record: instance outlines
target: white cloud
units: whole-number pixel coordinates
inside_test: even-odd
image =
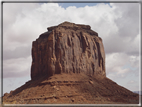
[[[111,72],[112,73],[116,73],[118,77],[120,74],[123,74],[124,77],[124,73],[127,77],[128,74],[126,73],[130,73],[139,74],[139,61],[140,57],[138,56],[129,56],[125,53],[114,53],[110,54],[107,54],[106,57],[106,64],[107,72],[106,70],[108,77],[109,75],[112,76]],[[115,77],[112,78],[116,78],[116,74]]]
[[[26,57],[28,58],[18,58],[14,59],[4,60],[3,69],[3,74],[4,78],[13,77],[17,77],[28,76],[30,73],[31,59],[31,57]]]
[[[4,61],[4,78],[9,77],[16,77],[20,76],[30,75],[31,58],[30,60],[32,41],[36,40],[40,34],[46,31],[47,27],[57,25],[65,21],[68,21],[79,24],[85,24],[90,25],[93,30],[96,31],[103,40],[104,45],[106,54],[106,68],[107,76],[113,79],[120,78],[124,79],[125,77],[130,76],[129,73],[134,74],[134,71],[138,76],[139,72],[139,55],[140,41],[139,18],[139,4],[135,3],[111,3],[110,6],[107,4],[100,4],[93,6],[87,6],[78,8],[74,6],[71,6],[65,9],[56,3],[46,3],[42,4],[32,3],[28,4],[24,3],[4,3],[4,7],[3,11],[4,15],[3,17],[4,22],[3,31],[4,32],[3,39],[4,45],[3,43]],[[130,65],[124,68],[122,68],[127,65]],[[133,70],[132,68],[137,68]]]
[[[133,84],[137,82],[135,80],[131,80],[127,83],[129,84]]]

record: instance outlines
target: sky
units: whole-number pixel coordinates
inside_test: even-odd
[[[31,55],[32,42],[36,40],[39,36],[41,34],[47,31],[47,27],[54,26],[66,21],[72,22],[77,24],[81,24],[90,25],[92,30],[96,31],[103,41],[105,51],[106,59],[106,76],[114,81],[118,84],[132,91],[139,91],[140,87],[140,77],[141,79],[140,70],[140,39],[141,41],[140,32],[140,4],[138,3],[84,3],[77,4],[79,3],[4,3],[3,6],[3,88],[3,93],[8,93],[12,90],[14,90],[22,85],[26,82],[30,80],[30,73],[32,60]]]

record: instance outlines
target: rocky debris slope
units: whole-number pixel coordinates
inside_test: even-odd
[[[26,83],[25,84],[14,91],[12,91],[8,94],[5,94],[3,98],[4,104],[138,104],[139,102],[139,98],[138,94],[134,94],[134,93],[116,84],[116,83],[105,77],[103,78],[99,78],[90,76],[83,73],[77,74],[73,73],[69,74],[63,73],[61,74],[55,74],[55,75],[48,78],[45,77],[38,80],[32,80]]]
[[[68,22],[63,22],[65,23],[62,23],[57,26],[49,27],[47,32],[44,33],[40,35],[38,39],[35,40],[37,41],[33,41],[32,50],[32,59],[31,75],[31,79],[36,79],[45,75],[50,76],[55,75],[53,74],[68,73],[70,72],[77,73],[83,72],[90,75],[97,75],[104,76],[106,75],[105,70],[105,54],[103,45],[102,40],[95,31],[91,30],[91,27],[88,25],[81,25]]]

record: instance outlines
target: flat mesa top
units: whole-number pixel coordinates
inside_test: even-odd
[[[90,30],[91,28],[89,25],[77,24],[65,21],[65,22],[62,23],[57,26],[63,26],[72,27],[76,27]]]
[[[48,31],[52,31],[54,29],[61,27],[67,29],[80,30],[84,30],[88,32],[92,32],[89,34],[98,36],[98,33],[90,29],[92,28],[88,25],[78,24],[77,24],[65,21],[65,22],[62,23],[56,26],[52,26],[47,28]]]

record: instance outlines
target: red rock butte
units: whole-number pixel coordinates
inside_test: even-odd
[[[51,76],[55,74],[66,73],[84,73],[88,75],[95,76],[106,76],[105,69],[105,54],[102,39],[99,37],[97,32],[93,31],[89,25],[84,25],[76,24],[68,22],[63,22],[65,23],[62,23],[57,26],[49,27],[47,32],[44,33],[40,35],[38,39],[35,40],[37,41],[33,41],[32,48],[32,60],[31,75],[31,79],[33,80],[46,75],[47,76]]]
[[[61,23],[57,26],[49,27],[47,32],[41,34],[37,40],[33,42],[32,51],[31,80],[27,82],[23,85],[13,91],[10,91],[10,93],[5,93],[2,99],[3,104],[139,104],[139,95],[119,85],[106,77],[105,66],[105,54],[103,45],[102,40],[95,31],[93,31],[89,25],[81,25],[68,22]]]

